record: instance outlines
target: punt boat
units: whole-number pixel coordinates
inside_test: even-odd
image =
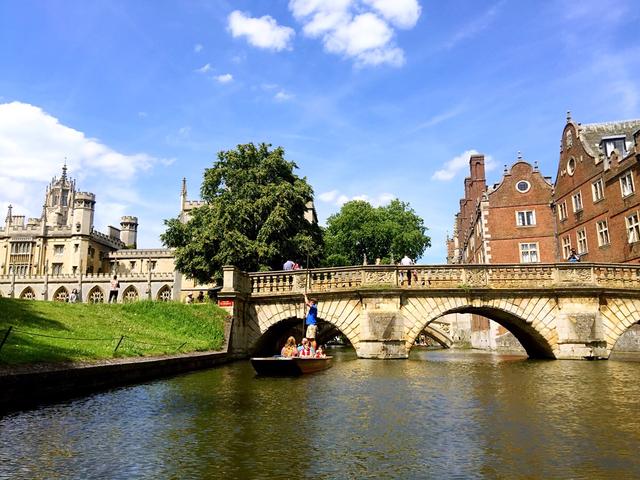
[[[291,357],[274,356],[270,357],[254,357],[250,359],[252,365],[258,375],[269,376],[296,376],[304,374],[313,373],[327,369],[331,367],[333,357],[329,356],[320,358],[310,357]]]

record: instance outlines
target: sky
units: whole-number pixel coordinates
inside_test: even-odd
[[[321,225],[348,200],[365,199],[377,207],[397,198],[409,204],[424,221],[432,241],[420,263],[445,263],[447,233],[451,235],[471,152],[486,155],[488,184],[499,182],[505,165],[514,164],[520,151],[527,162],[537,162],[542,173],[552,178],[556,172],[562,131],[568,110],[576,122],[595,123],[640,118],[640,38],[637,34],[640,12],[634,0],[549,0],[542,2],[474,0],[240,0],[235,1],[173,0],[1,0],[0,9],[0,224],[10,203],[15,214],[40,217],[45,187],[65,162],[80,190],[96,193],[96,228],[103,232],[126,214],[139,217],[138,248],[159,248],[165,220],[179,215],[181,180],[186,177],[189,199],[198,199],[204,169],[212,166],[218,152],[250,141],[284,147],[286,158],[297,163],[296,174],[307,179],[315,191],[315,204]]]

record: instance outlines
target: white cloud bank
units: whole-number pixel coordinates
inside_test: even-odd
[[[226,73],[228,74],[222,74],[214,77],[217,82],[224,84],[233,81],[233,77],[232,74]]]
[[[417,0],[290,0],[289,8],[296,19],[302,23],[304,34],[310,38],[321,38],[326,51],[355,59],[358,66],[387,64],[400,67],[405,61],[404,52],[394,44],[394,28],[407,29],[413,28],[421,15],[421,7]]]
[[[228,18],[228,28],[234,38],[241,37],[245,37],[248,42],[255,47],[278,51],[287,49],[291,49],[291,42],[296,33],[292,28],[278,25],[277,21],[273,17],[266,15],[259,18],[250,17],[237,10],[231,13]]]
[[[472,149],[466,151],[446,162],[443,167],[434,173],[431,178],[435,180],[444,181],[448,181],[452,179],[462,171],[468,174],[470,156],[479,154],[478,150]],[[485,170],[488,171],[495,168],[495,163],[492,157],[485,155]]]
[[[170,163],[169,161],[156,158],[145,153],[125,154],[116,151],[94,138],[89,138],[82,132],[64,125],[56,118],[45,112],[40,108],[26,103],[13,102],[0,105],[0,203],[2,218],[9,202],[15,206],[14,213],[35,216],[40,215],[46,185],[53,176],[59,176],[66,157],[69,174],[78,180],[80,189],[87,190],[93,185],[101,188],[100,192],[93,190],[101,199],[101,212],[108,215],[106,221],[115,222],[120,218],[115,215],[129,207],[122,202],[128,199],[115,193],[119,190],[129,192],[129,199],[137,197],[131,186],[139,173],[151,169],[154,165]],[[106,210],[107,203],[112,209]]]
[[[332,191],[324,192],[318,195],[318,199],[322,202],[338,206],[342,206],[343,204],[353,200],[362,200],[367,202],[376,207],[388,204],[398,196],[390,193],[382,193],[375,197],[371,197],[365,194],[350,197],[341,193],[337,190],[330,190]]]

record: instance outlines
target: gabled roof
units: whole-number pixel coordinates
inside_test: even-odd
[[[599,146],[603,137],[607,137],[619,135],[624,135],[627,141],[633,141],[633,135],[640,127],[640,119],[638,120],[632,120],[613,122],[586,124],[579,124],[578,127],[579,136],[586,151],[594,158],[598,158],[601,153]]]

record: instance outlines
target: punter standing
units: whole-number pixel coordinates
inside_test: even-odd
[[[308,299],[305,293],[305,302],[309,309],[307,314],[305,323],[307,327],[305,336],[310,342],[314,351],[317,347],[316,337],[317,331],[317,300],[313,298]]]

